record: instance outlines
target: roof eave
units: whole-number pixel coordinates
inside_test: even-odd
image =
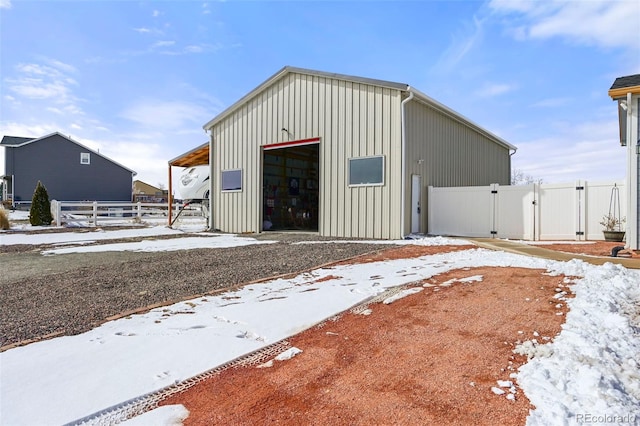
[[[60,136],[85,149],[96,155],[97,155],[114,164],[130,172],[133,176],[137,175],[137,172],[109,158],[90,148],[75,140],[57,131],[50,134],[41,137],[35,138],[18,145],[8,146],[5,147],[19,147],[40,141],[50,137],[56,135]]]
[[[407,90],[408,86],[407,84],[361,77],[320,71],[289,66],[285,66],[243,97],[209,121],[202,127],[206,131],[210,130],[215,124],[221,121],[242,105],[248,100],[285,75],[291,73],[295,73],[320,77],[349,81],[357,83],[367,84],[399,90]]]
[[[206,142],[194,148],[168,161],[169,166],[177,166],[181,167],[183,166],[175,163],[178,163],[185,158],[190,156],[191,155],[196,153],[201,150],[205,149],[209,150],[209,142]]]
[[[264,88],[272,83],[283,75],[289,72],[288,69],[290,67],[285,66],[265,81],[223,111],[208,122],[202,127],[206,131],[210,130],[215,124],[223,119],[227,116],[231,114],[235,109]]]
[[[638,86],[621,87],[613,89],[608,90],[608,95],[614,100],[626,97],[627,93],[636,94],[640,94],[640,85],[636,85]]]

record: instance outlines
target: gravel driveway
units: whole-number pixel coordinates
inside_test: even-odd
[[[228,248],[199,249],[152,253],[120,252],[87,253],[44,256],[39,252],[46,247],[22,246],[0,246],[0,346],[12,345],[22,341],[42,338],[48,335],[70,335],[82,333],[101,323],[111,316],[157,304],[173,302],[258,279],[302,271],[327,263],[367,253],[380,251],[390,246],[361,243],[336,243],[297,245],[291,243],[303,240],[322,240],[316,234],[265,233],[251,237],[262,240],[273,240],[277,243]]]

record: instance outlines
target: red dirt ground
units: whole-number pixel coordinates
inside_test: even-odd
[[[564,303],[557,309],[556,288],[564,286],[562,276],[552,277],[539,270],[516,268],[467,268],[436,276],[425,282],[434,286],[388,305],[380,304],[370,305],[371,315],[344,314],[340,318],[292,337],[289,342],[304,352],[287,361],[276,361],[271,368],[240,368],[228,370],[180,394],[167,399],[163,404],[182,404],[191,412],[184,425],[316,425],[427,424],[450,425],[523,425],[532,406],[519,388],[514,402],[491,392],[497,380],[509,380],[509,374],[525,361],[522,356],[515,356],[512,351],[518,342],[535,338],[540,341],[558,334],[566,312]],[[465,249],[469,247],[431,247],[408,246],[389,250],[367,260],[389,259]],[[450,286],[438,286],[448,280],[482,274],[483,282],[457,283]]]
[[[625,243],[618,242],[592,241],[582,244],[573,244],[569,243],[563,244],[562,243],[546,245],[541,245],[538,247],[570,253],[609,257],[613,248],[617,246],[623,246]]]

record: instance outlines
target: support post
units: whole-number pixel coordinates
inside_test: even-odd
[[[173,194],[172,187],[172,168],[171,164],[169,164],[168,169],[168,198],[167,196],[168,204],[168,226],[171,227],[172,221],[172,213],[173,197],[172,192]]]

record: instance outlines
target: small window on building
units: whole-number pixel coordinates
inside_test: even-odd
[[[221,177],[222,191],[242,191],[242,170],[237,169],[235,170],[230,170],[222,171]]]
[[[367,157],[353,158],[349,159],[349,186],[384,185],[384,156],[375,156],[373,157]]]
[[[80,163],[83,164],[90,164],[90,153],[86,153],[82,152],[80,156]]]

